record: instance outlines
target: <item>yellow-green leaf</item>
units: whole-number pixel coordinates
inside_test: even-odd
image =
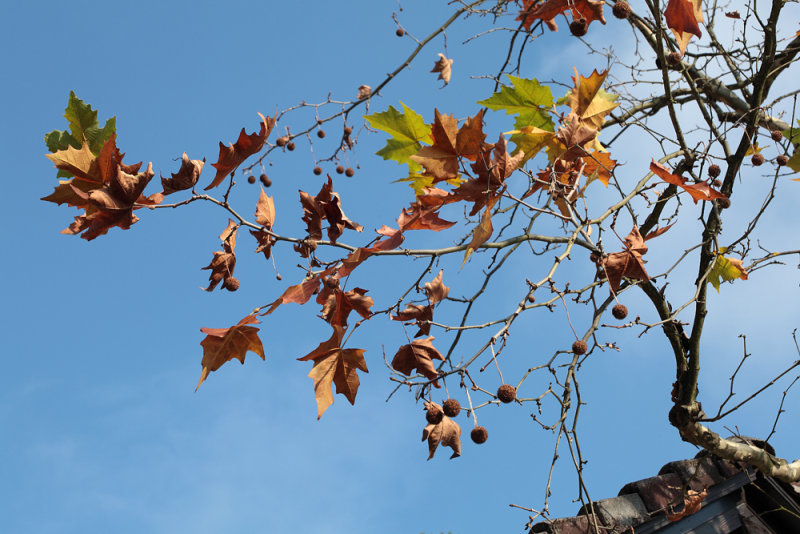
[[[721,282],[730,282],[737,279],[747,280],[748,276],[746,271],[742,264],[742,260],[733,258],[728,258],[722,255],[718,255],[707,279],[718,292]]]
[[[401,164],[407,163],[411,173],[422,170],[422,166],[411,160],[410,156],[416,154],[422,147],[422,143],[431,144],[432,140],[430,135],[431,131],[430,125],[425,123],[423,117],[401,102],[403,113],[391,106],[386,111],[363,116],[369,123],[371,127],[381,130],[392,136],[387,142],[385,147],[376,153],[387,160],[393,160]]]

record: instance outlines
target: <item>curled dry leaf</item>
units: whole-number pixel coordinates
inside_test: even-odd
[[[304,281],[299,284],[291,286],[285,290],[283,294],[270,304],[268,310],[261,315],[268,315],[274,312],[281,304],[290,303],[305,304],[310,299],[312,295],[318,292],[320,283],[324,277],[330,275],[334,270],[333,266],[321,272],[308,277]]]
[[[365,85],[361,85],[358,89],[358,92],[357,99],[360,100],[368,98],[371,94],[371,87],[368,85],[363,84]]]
[[[626,250],[610,254],[603,259],[603,265],[611,292],[616,294],[618,290],[623,277],[645,281],[649,280],[649,276],[646,271],[643,264],[642,255],[646,253],[648,249],[637,227],[634,227],[625,239],[625,244]]]
[[[438,54],[440,58],[436,62],[433,68],[430,72],[435,73],[440,73],[437,79],[444,80],[444,85],[448,85],[450,81],[452,72],[452,65],[454,60],[446,58],[443,54],[439,53]]]
[[[443,270],[440,270],[437,276],[430,282],[425,283],[424,288],[430,304],[432,306],[443,300],[448,296],[450,288],[444,285],[442,281],[443,279]]]
[[[393,358],[391,365],[395,370],[409,377],[415,369],[420,374],[433,381],[435,387],[440,387],[436,379],[439,373],[434,366],[432,359],[444,361],[444,358],[438,350],[433,347],[432,342],[435,336],[431,336],[425,339],[416,340],[409,344],[401,346]]]
[[[348,317],[351,311],[356,311],[362,318],[367,319],[372,315],[370,308],[375,304],[371,297],[366,296],[367,289],[358,288],[345,292],[338,288],[329,288],[326,284],[321,291],[317,294],[316,302],[323,305],[322,314],[322,318],[333,325],[346,327]]]
[[[689,489],[687,493],[684,497],[684,507],[681,512],[673,514],[667,511],[666,515],[667,519],[671,522],[675,522],[680,520],[699,511],[701,509],[703,501],[708,496],[708,490],[704,488],[701,492]]]
[[[461,429],[459,425],[447,416],[443,416],[441,421],[437,424],[429,424],[423,429],[422,441],[428,440],[429,452],[428,460],[434,457],[435,451],[440,444],[451,448],[454,451],[450,458],[455,458],[461,456]],[[436,410],[443,411],[439,404],[432,402],[424,402],[425,410]]]
[[[193,188],[196,185],[205,163],[205,159],[201,160],[190,160],[185,151],[182,156],[182,162],[178,173],[172,173],[169,179],[161,177],[162,186],[164,195],[168,195],[176,192]]]
[[[522,9],[516,20],[523,20],[526,31],[530,29],[535,20],[542,19],[551,31],[557,31],[557,26],[554,19],[558,15],[568,10],[572,13],[573,20],[584,19],[587,25],[598,19],[602,24],[606,24],[603,12],[603,2],[598,0],[548,0],[537,5],[538,0],[524,0]]]
[[[276,239],[267,232],[272,230],[275,218],[275,208],[273,198],[268,196],[261,187],[260,195],[255,214],[255,218],[257,223],[264,227],[267,231],[262,229],[249,231],[255,237],[258,243],[255,253],[263,252],[266,259],[269,259],[271,254],[271,248]]]
[[[276,117],[271,117],[265,118],[262,114],[258,113],[261,118],[260,131],[248,135],[243,127],[236,143],[226,146],[221,142],[219,143],[220,147],[218,162],[211,165],[216,168],[217,172],[213,180],[204,190],[209,190],[221,184],[225,177],[235,170],[242,162],[252,155],[260,151],[263,147],[270,133],[276,122]]]
[[[384,225],[379,229],[375,231],[380,235],[385,236],[385,239],[380,239],[371,246],[358,248],[347,256],[342,262],[342,266],[337,273],[337,278],[342,278],[348,275],[358,266],[374,253],[380,251],[392,250],[398,248],[402,243],[404,239],[402,230],[396,229]]]
[[[329,175],[327,182],[322,187],[318,195],[313,197],[307,193],[299,191],[304,214],[302,219],[307,225],[308,238],[315,241],[322,240],[322,221],[326,219],[329,224],[327,231],[329,240],[334,244],[345,228],[361,232],[363,227],[347,218],[341,208],[341,201],[339,195],[332,191],[332,180]]]
[[[701,182],[687,185],[687,179],[671,173],[665,166],[653,160],[650,165],[650,170],[660,178],[666,182],[677,186],[681,188],[691,196],[695,204],[700,200],[708,201],[723,198],[728,198],[727,196],[713,189],[705,182]]]
[[[250,325],[259,322],[253,313],[242,319],[237,325],[222,329],[208,328],[201,328],[201,332],[208,334],[201,342],[204,352],[201,364],[203,368],[196,391],[207,377],[209,373],[218,369],[225,363],[235,358],[244,364],[246,353],[250,351],[255,353],[265,360],[265,355],[262,343],[257,334],[259,329]]]
[[[221,281],[223,283],[233,276],[236,260],[234,251],[236,244],[236,234],[239,227],[233,220],[229,219],[228,227],[219,235],[223,243],[223,251],[215,251],[211,263],[206,267],[201,270],[211,270],[209,277],[209,285],[205,290],[211,292]]]

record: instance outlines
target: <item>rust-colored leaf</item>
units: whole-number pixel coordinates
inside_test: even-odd
[[[466,250],[462,266],[468,261],[474,251],[489,240],[493,232],[493,227],[491,219],[491,210],[494,204],[494,198],[492,201],[487,204],[479,224],[473,229],[472,238]]]
[[[301,203],[304,212],[303,220],[307,225],[308,238],[315,241],[322,240],[322,221],[326,219],[329,225],[327,231],[329,240],[334,244],[345,228],[361,232],[363,227],[347,218],[342,210],[339,195],[332,190],[332,180],[329,175],[327,182],[323,185],[319,193],[314,197],[303,191],[299,191]]]
[[[438,372],[432,363],[434,359],[444,361],[444,358],[438,350],[433,347],[432,342],[435,337],[431,336],[425,339],[415,340],[410,344],[404,345],[399,348],[392,361],[391,367],[409,377],[415,369],[420,374],[431,380],[438,378]],[[435,387],[440,387],[437,380],[433,382]]]
[[[672,31],[680,48],[681,55],[683,55],[688,44],[692,36],[701,37],[702,33],[699,27],[699,23],[703,22],[703,18],[701,6],[701,0],[669,0],[667,7],[664,14],[667,25]]]
[[[438,52],[439,58],[436,62],[433,68],[430,72],[435,73],[439,73],[438,79],[443,80],[445,85],[449,84],[451,78],[452,70],[453,59],[448,59],[442,54]]]
[[[434,457],[435,452],[440,444],[451,448],[453,452],[451,459],[461,456],[461,442],[460,438],[461,430],[460,426],[454,421],[446,416],[442,416],[442,420],[437,424],[429,424],[423,429],[422,441],[428,440],[429,452],[428,460]],[[442,407],[438,404],[433,402],[425,402],[424,406],[426,411],[435,410],[442,411]]]
[[[334,270],[333,266],[321,272],[309,277],[301,283],[296,285],[291,286],[285,290],[283,294],[274,301],[268,305],[271,307],[261,315],[268,315],[274,312],[281,304],[288,303],[305,304],[319,289],[320,282],[324,277],[330,275]]]
[[[688,193],[692,198],[695,204],[700,200],[708,201],[721,198],[727,198],[727,196],[711,188],[707,183],[703,182],[687,185],[687,179],[671,173],[665,166],[653,160],[650,165],[650,170],[666,182],[678,186]]]
[[[583,174],[587,177],[586,186],[594,180],[598,180],[607,187],[613,171],[617,164],[616,160],[611,159],[610,154],[606,152],[595,151],[583,158]]]
[[[367,289],[358,288],[345,292],[337,287],[331,288],[326,286],[317,294],[316,303],[323,305],[322,314],[323,319],[332,324],[344,327],[347,327],[347,319],[351,311],[356,311],[362,318],[367,319],[372,315],[370,308],[375,304],[371,297],[366,296]]]
[[[342,278],[350,274],[356,267],[362,263],[375,252],[380,251],[392,250],[398,248],[402,243],[404,239],[402,230],[392,228],[384,225],[375,232],[386,237],[378,241],[370,247],[361,247],[349,254],[342,262],[342,266],[337,273],[337,278]]]
[[[276,117],[270,117],[266,118],[259,112],[261,118],[260,131],[248,135],[243,127],[236,143],[226,146],[221,142],[219,143],[220,147],[218,162],[211,165],[216,168],[217,172],[213,180],[205,189],[206,190],[216,187],[245,160],[262,149],[276,121]]]
[[[430,282],[424,284],[425,291],[430,304],[434,305],[445,299],[448,296],[450,288],[444,285],[442,281],[443,279],[443,270],[440,270],[437,276]]]
[[[344,394],[350,403],[354,404],[360,381],[357,375],[357,370],[368,372],[362,349],[342,349],[341,345],[344,332],[344,327],[337,325],[333,325],[334,331],[330,339],[320,344],[315,350],[297,360],[304,361],[313,361],[313,366],[308,376],[313,379],[319,419],[333,402],[332,384],[336,386],[336,393]]]
[[[275,242],[275,238],[267,232],[271,231],[275,220],[275,210],[273,198],[266,195],[262,187],[255,214],[255,218],[257,223],[264,227],[268,231],[262,229],[249,231],[255,237],[258,243],[255,253],[263,252],[266,259],[269,259],[271,255],[271,247]]]
[[[204,354],[201,362],[203,367],[200,379],[196,391],[207,377],[209,373],[218,369],[225,363],[235,358],[244,364],[246,353],[250,351],[255,353],[265,360],[265,355],[262,343],[257,334],[259,329],[250,325],[259,322],[256,316],[252,314],[242,319],[237,325],[222,329],[210,328],[201,328],[201,332],[208,335],[200,342],[204,350]]]
[[[205,163],[205,159],[201,160],[190,160],[185,151],[182,156],[182,162],[178,173],[171,173],[171,178],[168,179],[161,177],[164,196],[176,192],[193,188],[196,185]]]
[[[624,242],[626,249],[623,251],[610,254],[603,260],[603,265],[610,289],[612,293],[616,294],[618,290],[623,277],[627,277],[632,279],[645,281],[649,280],[649,276],[646,271],[643,264],[642,255],[646,253],[648,249],[637,227],[634,226],[629,235],[625,238]]]
[[[211,292],[222,281],[224,288],[227,283],[228,279],[232,278],[236,262],[236,258],[234,250],[236,245],[236,237],[238,226],[233,220],[229,219],[228,225],[219,237],[223,243],[223,251],[215,251],[211,263],[206,267],[201,270],[211,270],[209,277],[210,284],[205,290]]]
[[[703,501],[708,496],[708,490],[704,488],[701,492],[689,489],[684,498],[684,507],[682,511],[674,514],[668,511],[666,513],[667,519],[671,522],[675,522],[680,520],[699,511],[701,509]]]
[[[534,3],[526,0],[518,20],[524,20],[526,29],[529,29],[534,20],[542,19],[552,31],[557,31],[557,26],[554,19],[558,15],[570,9],[573,20],[585,19],[587,26],[596,19],[605,25],[605,20],[603,12],[603,2],[599,0],[548,0],[536,7],[531,8],[530,5]]]
[[[431,326],[430,322],[433,317],[433,305],[429,304],[425,305],[409,303],[406,307],[396,315],[391,315],[391,320],[406,322],[415,321],[419,329],[414,337],[418,337],[424,335],[429,335]]]
[[[521,149],[512,157],[507,151],[507,141],[501,133],[498,142],[494,145],[487,145],[471,166],[477,177],[467,181],[460,186],[453,192],[452,199],[469,201],[474,203],[469,215],[475,215],[485,206],[496,199],[505,181],[519,166],[524,161],[525,153]]]

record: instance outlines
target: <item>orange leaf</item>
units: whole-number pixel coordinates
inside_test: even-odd
[[[211,263],[200,270],[211,270],[209,277],[210,284],[205,290],[211,292],[222,281],[222,288],[227,286],[229,280],[236,280],[233,276],[236,261],[236,257],[234,251],[236,244],[236,237],[238,226],[233,220],[229,219],[228,227],[219,236],[223,243],[223,251],[215,251]]]
[[[598,0],[548,0],[537,7],[530,10],[523,9],[520,15],[521,17],[527,11],[527,15],[525,15],[525,22],[526,28],[530,28],[532,21],[536,19],[540,19],[544,21],[552,31],[557,31],[557,26],[554,21],[556,16],[570,9],[574,20],[582,18],[586,20],[587,27],[592,21],[599,20],[602,24],[606,24],[603,13],[603,2]]]
[[[263,346],[257,334],[258,328],[247,325],[259,322],[255,315],[251,314],[242,319],[237,325],[225,329],[201,328],[201,332],[208,334],[201,343],[204,350],[202,361],[203,369],[196,391],[207,377],[209,373],[218,369],[225,363],[235,358],[244,364],[246,353],[250,351],[255,353],[265,360],[265,355]]]
[[[205,159],[201,160],[190,160],[185,151],[182,156],[182,163],[178,173],[172,173],[171,178],[167,179],[162,177],[161,179],[164,195],[168,195],[178,191],[190,189],[196,185],[205,163]]]
[[[603,267],[612,293],[616,294],[618,290],[623,277],[645,281],[649,280],[649,276],[646,271],[643,264],[642,257],[648,250],[640,233],[635,225],[625,240],[626,251],[609,254],[603,261]]]
[[[425,339],[416,340],[409,344],[401,346],[393,358],[391,365],[394,369],[408,376],[416,369],[418,373],[429,379],[434,379],[438,377],[438,372],[434,366],[432,360],[435,359],[444,361],[444,358],[438,350],[433,347],[432,342],[435,337],[431,336]],[[438,382],[434,381],[434,386],[439,388]]]
[[[669,0],[667,7],[664,14],[668,26],[673,32],[680,48],[681,55],[683,55],[690,39],[693,35],[699,38],[702,36],[698,23],[703,21],[701,6],[701,0]]]
[[[708,201],[720,198],[727,198],[727,196],[711,188],[707,183],[703,182],[687,185],[687,179],[671,173],[665,166],[653,160],[650,165],[650,170],[666,182],[677,186],[685,190],[692,198],[695,204],[700,200]]]
[[[262,149],[276,121],[274,117],[266,118],[260,113],[261,121],[261,127],[259,132],[248,135],[243,127],[236,143],[226,146],[221,142],[219,143],[220,147],[218,162],[211,165],[216,168],[217,172],[214,179],[204,190],[208,190],[217,186],[246,159]]]
[[[444,85],[449,84],[451,78],[452,70],[452,65],[454,60],[446,58],[443,54],[439,53],[440,59],[435,63],[434,68],[429,72],[435,73],[439,73],[438,79],[444,80]]]
[[[708,496],[708,489],[704,489],[700,492],[690,489],[684,497],[684,508],[681,512],[674,514],[667,512],[666,516],[669,521],[674,522],[678,521],[701,510],[703,500]]]

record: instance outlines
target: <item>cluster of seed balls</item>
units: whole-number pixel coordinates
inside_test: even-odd
[[[588,28],[588,24],[585,18],[581,17],[572,21],[569,25],[570,32],[574,35],[578,37],[584,36],[587,32]],[[616,18],[623,19],[627,19],[631,13],[631,9],[628,3],[623,0],[619,0],[612,6],[612,12]]]

